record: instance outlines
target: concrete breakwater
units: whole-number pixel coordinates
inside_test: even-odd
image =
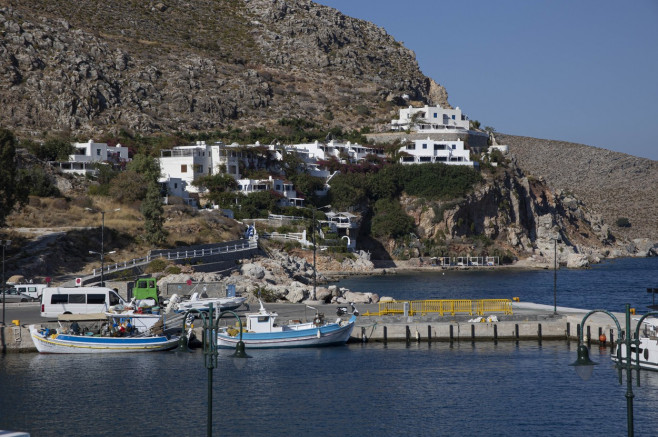
[[[499,341],[532,340],[541,341],[562,340],[577,341],[581,328],[587,342],[599,343],[602,333],[606,338],[606,344],[616,341],[619,337],[614,321],[606,314],[596,313],[589,317],[584,327],[580,326],[583,317],[589,310],[558,307],[555,315],[552,306],[514,302],[513,307],[514,313],[510,315],[492,313],[484,315],[478,322],[478,316],[469,315],[361,316],[358,320],[349,342],[383,342],[406,341],[410,342],[459,341]],[[0,344],[4,352],[35,352],[36,350],[26,324],[16,326],[10,325],[0,328]],[[278,321],[283,324],[292,319],[302,320],[312,318],[315,313],[302,304],[267,304],[268,308],[279,313]],[[337,305],[315,306],[330,320],[337,309]],[[377,311],[377,305],[359,305],[359,310],[363,313]],[[625,315],[621,313],[614,313],[621,326],[625,326]],[[58,322],[47,322],[40,325],[56,328]],[[197,338],[201,337],[200,327],[195,327]],[[490,316],[495,317],[496,321],[487,321]],[[234,320],[226,319],[228,324],[233,324]],[[636,322],[632,320],[631,325],[634,330]]]

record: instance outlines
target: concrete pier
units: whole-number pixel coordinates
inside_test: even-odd
[[[512,315],[497,313],[484,314],[484,318],[494,316],[499,320],[495,322],[471,322],[477,315],[468,315],[440,316],[436,314],[409,316],[360,316],[352,333],[350,342],[383,342],[406,341],[412,342],[443,341],[502,341],[531,340],[540,341],[563,340],[577,341],[579,330],[584,329],[585,342],[598,343],[600,334],[605,334],[608,345],[619,337],[614,321],[607,314],[597,313],[589,317],[585,327],[580,326],[583,317],[590,310],[559,307],[554,315],[553,306],[514,302]],[[36,352],[26,323],[19,326],[9,325],[0,328],[0,345],[4,352]],[[267,308],[278,313],[278,322],[284,324],[291,320],[300,320],[311,319],[315,313],[303,304],[267,304]],[[333,320],[336,316],[337,307],[345,305],[325,305],[313,303],[325,316],[327,320]],[[356,305],[361,314],[368,312],[376,312],[378,308],[377,304]],[[625,325],[625,313],[614,313],[623,329]],[[30,322],[56,328],[58,323],[34,321]],[[635,329],[636,321],[631,320],[631,328]],[[226,318],[227,323],[232,324],[233,320]],[[237,312],[244,315],[246,310]]]

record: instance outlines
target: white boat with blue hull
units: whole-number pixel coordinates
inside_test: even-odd
[[[321,314],[317,313],[312,322],[302,323],[292,323],[285,325],[277,325],[275,321],[278,314],[266,310],[261,301],[259,313],[245,314],[246,320],[246,326],[241,338],[247,349],[266,348],[311,347],[344,344],[348,341],[354,327],[358,311],[354,311],[349,320],[343,320],[339,318],[334,322],[327,322]],[[218,347],[229,348],[235,348],[240,339],[239,330],[234,328],[226,327],[218,330]]]
[[[648,318],[643,321],[643,327],[639,334],[639,347],[631,345],[631,364],[636,365],[638,363],[641,369],[658,371],[658,319],[654,318]],[[627,359],[625,343],[618,341],[616,353],[612,354],[611,357],[614,362],[625,364]]]
[[[29,331],[35,346],[40,353],[104,353],[162,351],[172,349],[178,346],[178,336],[167,335],[162,324],[158,327],[152,323],[147,333],[143,331],[144,327],[139,322],[148,315],[128,314],[106,314],[101,328],[95,331],[85,327],[81,329],[78,323],[91,322],[91,318],[76,318],[74,314],[67,316],[73,319],[71,324],[67,329],[60,324],[60,328],[56,329],[45,328],[39,325],[29,325]],[[102,321],[97,319],[96,324]],[[161,332],[154,333],[157,329]]]

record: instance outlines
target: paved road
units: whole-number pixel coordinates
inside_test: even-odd
[[[5,318],[7,326],[11,324],[12,320],[19,320],[20,325],[25,325],[50,321],[56,321],[56,319],[48,319],[40,317],[40,302],[30,302],[28,303],[9,303],[5,305]],[[279,316],[278,320],[281,324],[291,319],[300,320],[311,320],[315,314],[315,311],[301,304],[277,303],[266,304],[266,309],[277,312]],[[337,308],[349,305],[330,305],[320,304],[312,307],[316,308],[330,320],[337,316]],[[248,311],[243,305],[236,313],[241,316],[247,312],[257,312],[259,307],[253,303]],[[373,311],[377,311],[377,304],[357,305],[357,309],[362,312],[368,310]],[[226,317],[228,323],[231,323],[228,317]],[[0,303],[0,312],[2,307]]]
[[[40,323],[48,320],[40,317],[40,302],[30,302],[28,303],[9,303],[5,305],[5,319],[6,325],[10,325],[13,320],[19,320],[21,325],[25,324]],[[0,311],[2,311],[2,304],[0,304]]]

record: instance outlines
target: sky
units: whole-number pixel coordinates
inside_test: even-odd
[[[333,7],[347,15],[377,24],[415,53],[421,72],[447,88],[450,104],[461,108],[471,119],[502,133],[585,144],[658,161],[658,138],[656,134],[658,123],[658,0],[637,0],[626,2],[606,0],[451,0],[410,0],[406,2],[389,0],[315,0],[319,3]]]

